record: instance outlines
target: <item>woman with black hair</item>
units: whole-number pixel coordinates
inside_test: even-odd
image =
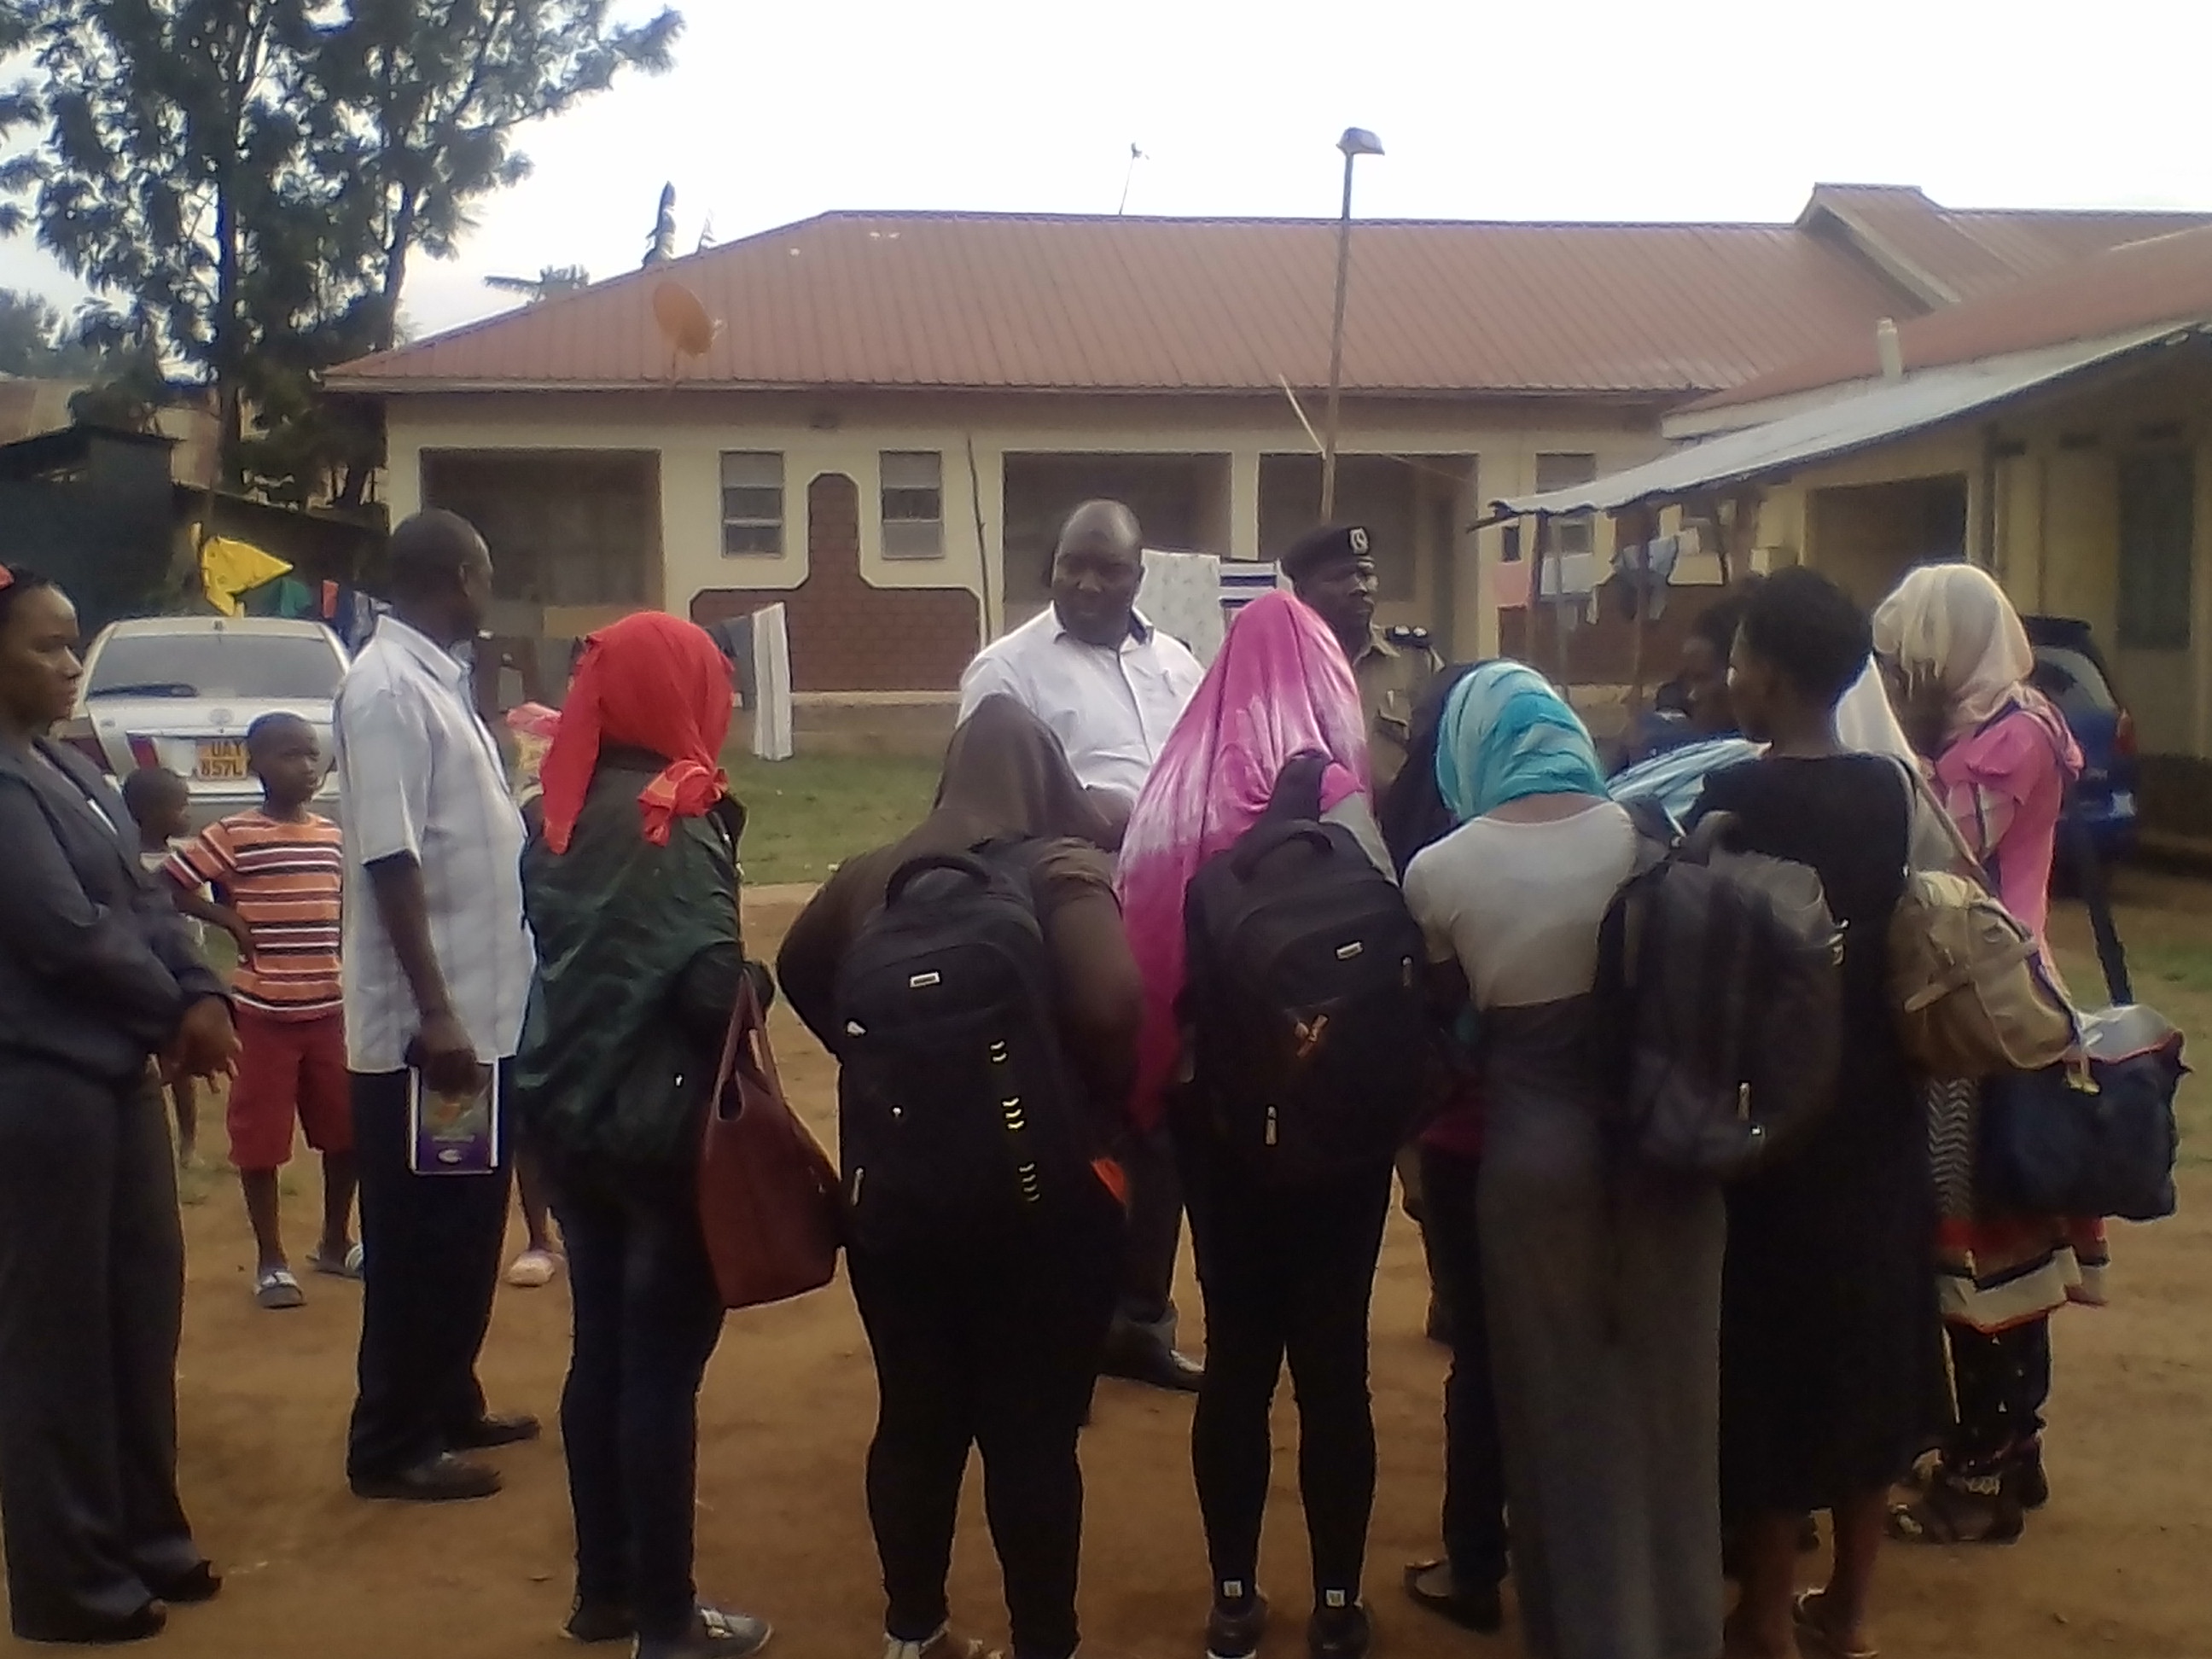
[[[80,755],[46,734],[72,711],[81,673],[76,611],[55,584],[29,570],[0,566],[0,1509],[13,1630],[28,1641],[104,1644],[146,1638],[164,1627],[167,1603],[207,1601],[222,1583],[195,1546],[176,1493],[175,1370],[182,1312],[183,1249],[167,1119],[148,1061],[158,1054],[164,1075],[214,1076],[229,1069],[238,1047],[222,987],[199,957],[185,924],[142,868],[132,822],[113,787]]]
[[[1714,775],[1697,811],[1735,815],[1734,843],[1814,867],[1844,935],[1844,1054],[1835,1108],[1790,1158],[1730,1188],[1722,1328],[1722,1461],[1723,1506],[1738,1533],[1741,1595],[1727,1632],[1729,1659],[1780,1659],[1795,1647],[1808,1659],[1860,1659],[1873,1653],[1864,1629],[1869,1594],[1891,1486],[1941,1435],[1949,1413],[1935,1296],[1925,1259],[1935,1212],[1925,1123],[1899,1041],[1887,994],[1887,929],[1906,868],[1912,806],[1903,770],[1888,757],[1844,752],[1836,732],[1836,707],[1867,666],[1872,639],[1868,617],[1825,576],[1796,567],[1774,574],[1748,599],[1729,672],[1734,708],[1747,738],[1770,744],[1766,757]],[[1793,1573],[1803,1516],[1824,1508],[1832,1512],[1835,1565],[1826,1587],[1793,1596]]]

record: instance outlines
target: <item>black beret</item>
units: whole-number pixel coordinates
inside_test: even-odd
[[[1299,538],[1280,559],[1281,568],[1295,583],[1319,567],[1340,561],[1370,556],[1370,538],[1364,526],[1333,525],[1317,527]]]

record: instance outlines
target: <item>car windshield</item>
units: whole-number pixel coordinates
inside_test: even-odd
[[[193,631],[169,634],[137,633],[112,635],[100,650],[85,696],[88,698],[126,696],[239,700],[329,699],[334,696],[343,669],[337,656],[325,640],[314,635]]]
[[[2082,653],[2058,647],[2039,646],[2035,649],[2036,663],[2030,677],[2031,683],[2069,714],[2113,712],[2118,705],[2107,683],[2094,662]]]

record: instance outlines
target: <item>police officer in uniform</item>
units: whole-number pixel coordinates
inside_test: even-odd
[[[1413,713],[1431,678],[1444,666],[1424,628],[1404,626],[1378,629],[1374,623],[1377,577],[1369,533],[1364,526],[1339,525],[1318,527],[1300,538],[1280,561],[1297,597],[1316,612],[1337,636],[1352,664],[1367,722],[1374,794],[1379,800],[1405,760]]]

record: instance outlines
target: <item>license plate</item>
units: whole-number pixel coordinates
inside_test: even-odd
[[[244,781],[248,776],[246,747],[241,741],[234,740],[201,741],[198,745],[197,778],[203,781]]]

